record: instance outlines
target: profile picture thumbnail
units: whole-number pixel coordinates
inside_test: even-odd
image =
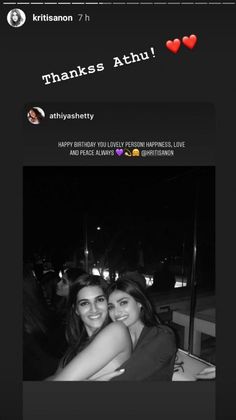
[[[39,107],[33,107],[28,111],[27,115],[28,121],[32,124],[40,124],[42,120],[43,120],[45,116],[45,112]]]
[[[26,16],[24,12],[20,9],[17,8],[10,10],[7,15],[7,22],[8,22],[10,26],[15,27],[15,28],[20,27],[24,24],[26,20]]]

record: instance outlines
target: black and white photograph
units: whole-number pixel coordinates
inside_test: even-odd
[[[10,10],[7,15],[7,21],[10,26],[14,28],[16,28],[20,27],[24,24],[26,20],[26,16],[23,10],[15,8],[15,9]]]
[[[134,381],[144,382],[177,381],[214,381],[216,376],[216,357],[215,250],[215,168],[211,166],[125,166],[90,167],[86,166],[28,166],[23,169],[23,334],[23,381]]]

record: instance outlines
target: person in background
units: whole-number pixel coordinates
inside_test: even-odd
[[[175,276],[172,272],[168,260],[165,260],[161,265],[161,267],[159,271],[155,272],[153,278],[154,282],[150,289],[157,291],[169,291],[174,289],[175,283]]]
[[[41,380],[50,375],[55,371],[59,359],[52,355],[50,347],[48,344],[48,334],[49,330],[48,323],[48,312],[42,300],[42,296],[34,273],[29,266],[25,265],[23,272],[23,380]]]
[[[56,290],[56,294],[67,299],[69,298],[69,292],[70,288],[80,275],[85,274],[84,270],[80,268],[75,267],[73,268],[67,268],[63,271],[61,279],[58,281]]]
[[[49,308],[52,312],[56,312],[57,300],[58,300],[57,293],[57,286],[59,281],[60,283],[60,278],[58,274],[53,270],[47,270],[49,271],[44,271],[40,279],[40,283],[42,291],[45,301]]]
[[[145,289],[146,287],[146,280],[144,275],[137,270],[139,269],[132,269],[134,270],[126,271],[120,276],[120,278],[124,278],[132,280],[138,283],[141,287]]]
[[[66,305],[63,304],[66,302],[60,302],[61,298],[56,295],[57,285],[60,280],[59,275],[53,270],[45,270],[43,275],[41,277],[39,282],[42,293],[43,298],[43,302],[47,310],[48,314],[48,347],[50,347],[52,355],[60,359],[63,355],[67,348],[67,342],[65,337],[66,319]]]

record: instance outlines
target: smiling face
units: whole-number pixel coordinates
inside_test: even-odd
[[[36,117],[36,113],[32,108],[29,112],[30,117],[34,119],[36,119],[37,115]]]
[[[15,12],[13,12],[12,17],[12,19],[15,23],[18,22],[19,18],[18,14]]]
[[[76,312],[83,322],[87,332],[90,337],[97,329],[101,328],[107,318],[108,313],[107,302],[106,298],[102,289],[100,286],[84,286],[78,293],[77,297]]]
[[[132,328],[142,323],[140,319],[140,313],[142,305],[138,302],[129,294],[120,290],[114,290],[110,295],[108,299],[108,307],[109,315],[113,322],[116,321],[122,321],[128,328]]]

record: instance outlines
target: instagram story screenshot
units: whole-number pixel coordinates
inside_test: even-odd
[[[232,236],[234,161],[236,2],[36,2],[5,2],[1,3],[0,24],[2,42],[2,168],[2,264],[3,268],[1,328],[2,332],[2,378],[4,385],[2,419],[43,420],[49,419],[108,418],[112,415],[122,418],[156,416],[162,419],[199,420],[231,419],[235,373],[233,345],[234,285],[232,268],[235,248]]]

